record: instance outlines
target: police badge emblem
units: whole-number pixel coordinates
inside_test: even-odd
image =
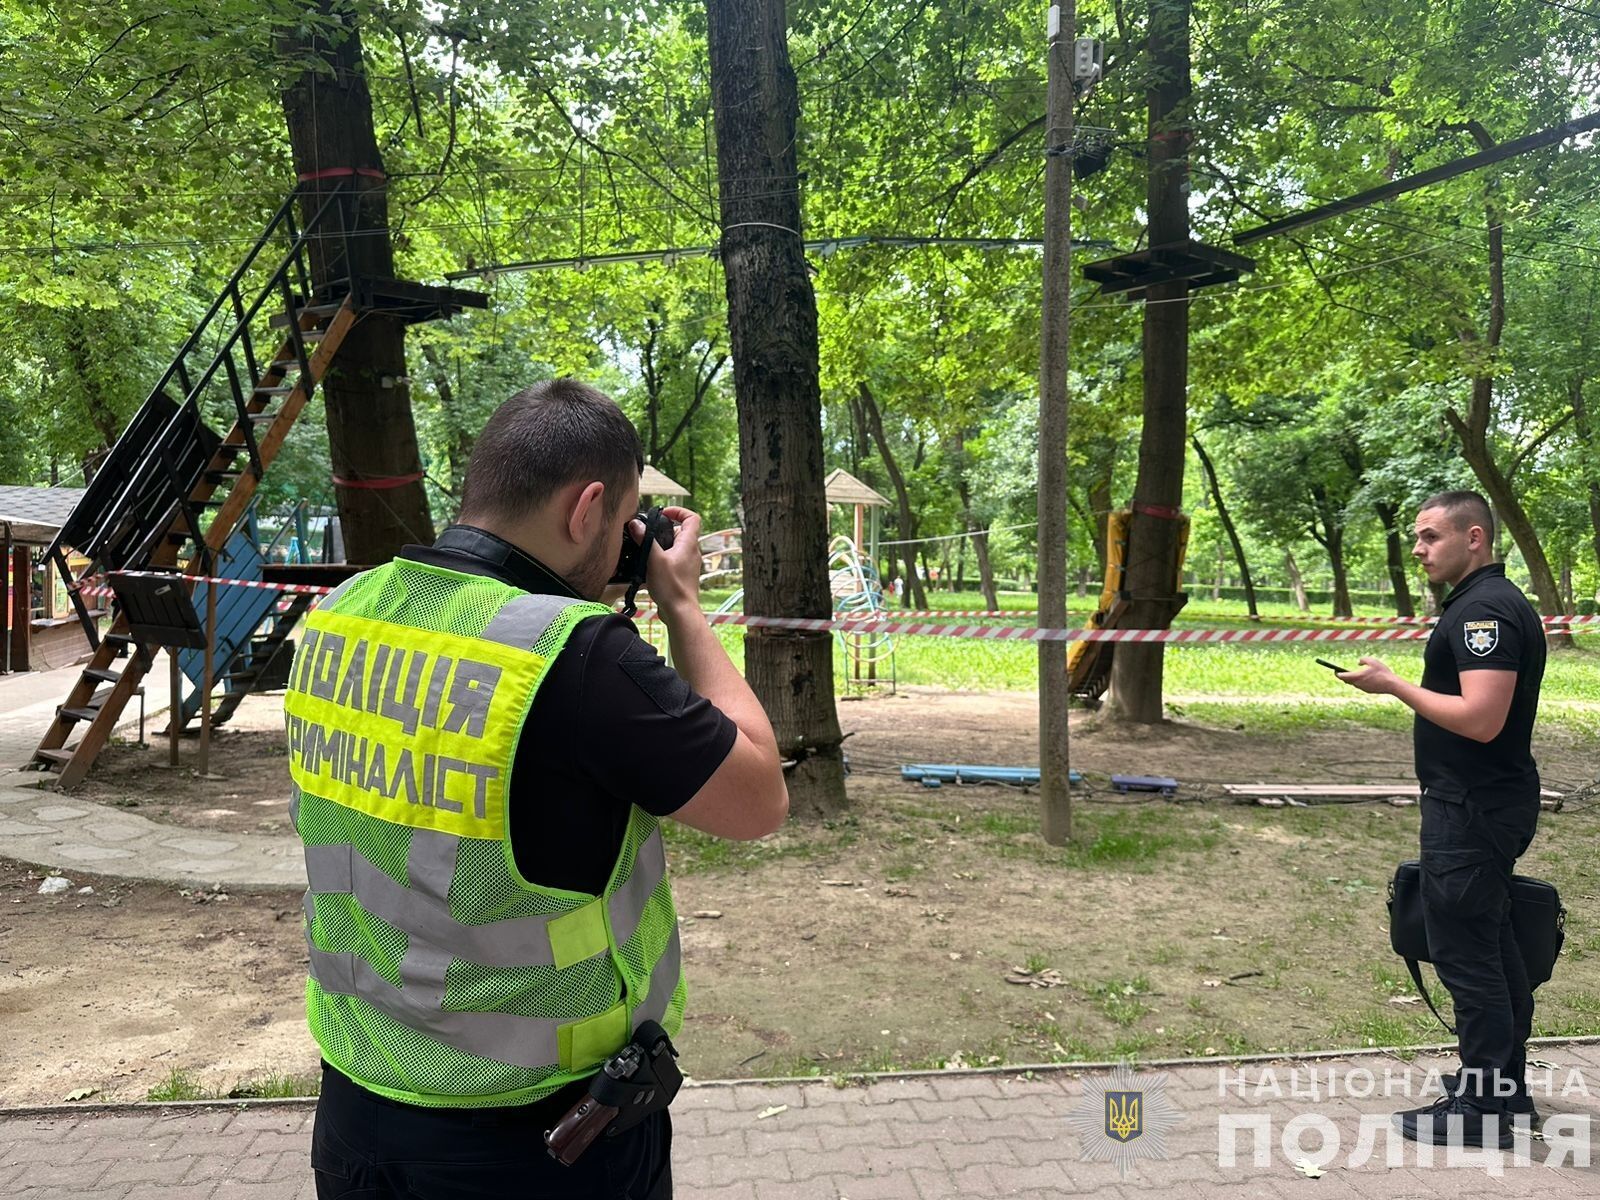
[[[1143,1095],[1141,1091],[1109,1091],[1105,1091],[1105,1133],[1121,1142],[1128,1142],[1142,1134],[1143,1128],[1141,1109]]]
[[[1463,634],[1467,649],[1476,656],[1482,657],[1492,652],[1498,644],[1499,632],[1499,620],[1481,620],[1463,622]]]
[[[1085,1076],[1080,1104],[1068,1118],[1081,1139],[1083,1161],[1114,1162],[1125,1179],[1136,1160],[1167,1158],[1166,1136],[1182,1119],[1182,1115],[1166,1094],[1166,1075],[1147,1076],[1134,1071],[1129,1063],[1122,1062],[1107,1077]]]

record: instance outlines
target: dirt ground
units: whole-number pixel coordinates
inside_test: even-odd
[[[758,844],[724,844],[669,824],[669,843],[691,992],[682,1045],[685,1067],[701,1078],[818,1073],[948,1064],[1246,1052],[1439,1040],[1386,941],[1382,891],[1396,860],[1415,855],[1416,808],[1374,804],[1271,809],[1225,803],[1215,782],[1405,782],[1410,739],[1336,722],[1294,738],[1176,724],[1130,735],[1074,714],[1073,764],[1091,777],[1075,804],[1073,845],[1047,848],[1038,837],[1038,796],[998,786],[925,789],[898,778],[901,762],[1031,763],[1035,736],[1033,696],[914,690],[840,705],[852,767],[849,812],[825,824],[793,825]],[[66,895],[38,896],[40,870],[0,861],[0,1106],[54,1102],[83,1087],[109,1098],[140,1099],[176,1070],[215,1094],[268,1075],[315,1075],[316,1056],[300,1011],[304,962],[297,893],[214,891],[74,875]],[[213,781],[153,768],[166,749],[117,748],[78,795],[186,826],[220,830],[288,831],[281,743],[270,698],[217,735]],[[1522,870],[1556,881],[1570,911],[1565,959],[1540,995],[1539,1033],[1600,1031],[1600,900],[1591,862],[1600,809],[1586,804],[1548,815]],[[1111,772],[1173,775],[1187,784],[1178,802],[1113,794],[1102,778]],[[1537,748],[1550,778],[1594,779],[1595,747],[1552,741]]]

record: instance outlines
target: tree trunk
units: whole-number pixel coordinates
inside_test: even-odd
[[[1328,557],[1331,571],[1332,615],[1337,618],[1354,616],[1349,592],[1347,572],[1343,550],[1344,529],[1342,512],[1331,501],[1325,488],[1320,483],[1309,486],[1315,517],[1310,530],[1312,536],[1323,548]],[[1317,527],[1316,520],[1321,522],[1321,533]]]
[[[1092,481],[1089,493],[1091,527],[1099,569],[1103,580],[1108,559],[1107,533],[1113,500],[1114,454],[1105,461],[1103,472]]]
[[[1289,577],[1293,598],[1298,610],[1303,613],[1309,613],[1310,605],[1302,574],[1291,550],[1285,554],[1286,569]]]
[[[475,442],[475,435],[459,409],[447,369],[432,344],[424,343],[421,347],[421,354],[429,369],[446,427],[446,458],[451,487],[459,500],[465,478],[467,465]]]
[[[1580,453],[1579,461],[1588,463],[1587,496],[1592,532],[1592,545],[1597,566],[1600,566],[1600,467],[1595,466],[1600,460],[1600,446],[1595,437],[1596,432],[1589,422],[1583,379],[1577,379],[1569,389],[1580,447],[1586,453]]]
[[[977,558],[980,576],[980,585],[984,600],[985,608],[990,611],[998,611],[1000,607],[996,582],[988,542],[989,535],[987,527],[973,526],[973,546]]]
[[[1188,288],[1182,281],[1148,287],[1143,317],[1143,418],[1137,479],[1133,494],[1126,587],[1133,598],[1122,624],[1128,628],[1167,629],[1181,605],[1176,584],[1187,414]],[[1148,24],[1152,83],[1148,92],[1147,204],[1150,246],[1188,246],[1188,104],[1190,91],[1189,0],[1170,0],[1151,6]],[[1163,720],[1164,648],[1161,644],[1120,644],[1113,659],[1111,715],[1122,720],[1146,724]]]
[[[1491,199],[1485,201],[1488,248],[1489,282],[1489,315],[1484,344],[1484,358],[1472,376],[1469,408],[1465,418],[1452,405],[1445,410],[1446,419],[1459,438],[1464,456],[1495,509],[1502,524],[1521,551],[1542,613],[1547,616],[1561,615],[1559,589],[1540,540],[1508,477],[1496,461],[1487,438],[1493,412],[1493,370],[1505,322],[1504,247],[1503,226]],[[1495,143],[1475,120],[1466,125],[1483,150],[1491,149]],[[1561,634],[1561,643],[1570,644],[1570,639]]]
[[[1259,617],[1255,591],[1251,574],[1240,537],[1222,496],[1218,477],[1213,464],[1198,437],[1192,437],[1191,442],[1201,463],[1213,501],[1233,551],[1235,561],[1239,569],[1249,614],[1253,618]]]
[[[1425,609],[1427,617],[1438,617],[1442,611],[1445,587],[1442,583],[1434,583],[1430,581],[1426,587]]]
[[[1415,605],[1411,594],[1407,572],[1407,563],[1402,536],[1400,532],[1398,506],[1375,501],[1374,508],[1384,528],[1386,540],[1387,568],[1388,577],[1393,590],[1396,616],[1411,617],[1415,615]]]
[[[1333,592],[1332,615],[1336,617],[1349,617],[1354,616],[1348,581],[1348,571],[1343,550],[1344,530],[1342,526],[1334,526],[1329,532],[1326,548],[1333,576]]]
[[[1542,614],[1548,616],[1561,615],[1560,597],[1556,579],[1537,533],[1519,498],[1496,461],[1487,443],[1488,413],[1492,379],[1487,376],[1473,379],[1473,398],[1469,417],[1464,421],[1454,409],[1446,410],[1446,418],[1461,440],[1463,457],[1471,468],[1495,510],[1499,520],[1522,554]],[[1484,415],[1480,425],[1475,415],[1481,408]]]
[[[879,407],[866,381],[858,381],[858,399],[866,426],[890,477],[898,506],[901,555],[905,564],[911,607],[924,610],[929,607],[917,565],[917,557],[920,546],[917,540],[918,523],[913,511],[906,482],[886,438]]]
[[[297,60],[317,59],[317,66],[292,79],[282,93],[294,168],[302,180],[328,172],[303,195],[302,214],[308,221],[328,195],[321,187],[344,183],[355,192],[345,204],[345,219],[361,236],[313,241],[311,249],[313,288],[322,295],[356,277],[389,279],[395,275],[387,212],[387,195],[354,9],[342,0],[306,0],[307,7],[332,24],[332,31],[313,35],[305,25],[284,34],[284,50]],[[367,313],[351,328],[322,384],[334,478],[383,486],[353,487],[334,483],[348,561],[368,566],[388,561],[408,542],[432,543],[433,528],[406,379],[403,324],[380,313]]]
[[[740,472],[744,518],[743,580],[747,613],[825,619],[833,612],[827,566],[828,522],[825,498],[816,306],[802,243],[796,150],[798,95],[787,48],[785,10],[781,0],[707,0],[708,35],[720,197],[721,246],[740,433]],[[836,812],[846,807],[840,731],[833,690],[832,634],[750,628],[745,641],[746,675],[773,723],[781,754],[796,761],[787,778],[793,812],[810,818]]]

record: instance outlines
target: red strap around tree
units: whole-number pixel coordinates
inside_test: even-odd
[[[1173,507],[1150,505],[1135,502],[1131,506],[1134,512],[1161,519],[1178,520],[1183,516],[1181,509]]]
[[[367,490],[386,490],[401,487],[421,480],[425,473],[420,471],[404,475],[354,480],[332,475],[331,479],[338,486],[354,489]]]

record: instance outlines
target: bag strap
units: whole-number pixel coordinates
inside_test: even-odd
[[[1429,990],[1423,980],[1418,959],[1406,958],[1405,962],[1420,995],[1434,1015],[1450,1034],[1456,1035],[1458,1031],[1445,1020],[1434,1005]]]

